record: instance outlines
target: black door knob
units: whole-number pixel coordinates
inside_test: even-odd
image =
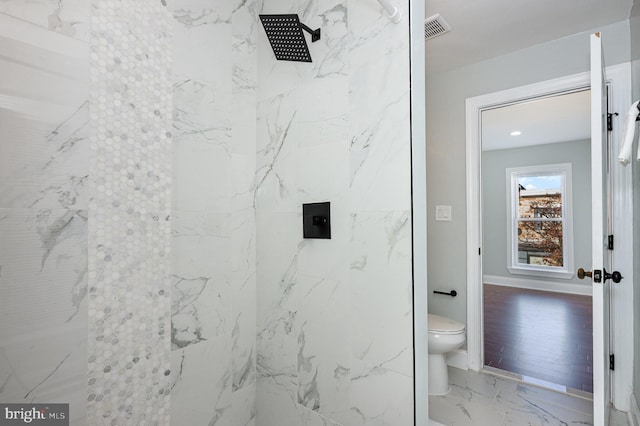
[[[604,268],[604,282],[611,278],[614,283],[620,283],[623,278],[623,277],[620,272],[616,271],[609,273]]]

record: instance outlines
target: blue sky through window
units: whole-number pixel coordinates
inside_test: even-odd
[[[543,175],[523,176],[518,178],[518,183],[528,190],[561,190],[562,186],[562,176],[558,174],[551,175]]]

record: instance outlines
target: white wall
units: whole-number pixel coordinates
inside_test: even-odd
[[[0,403],[70,403],[70,425],[86,425],[87,373],[87,230],[89,197],[86,185],[89,168],[89,110],[88,106],[89,84],[88,4],[68,5],[61,16],[57,5],[41,3],[28,5],[18,1],[0,2],[0,168]]]
[[[411,226],[409,46],[408,1],[396,2],[405,17],[400,24],[393,24],[376,1],[348,2],[341,0],[296,1],[264,0],[263,13],[299,13],[302,22],[314,29],[321,26],[323,39],[308,46],[314,63],[277,62],[261,27],[258,34],[259,64],[259,89],[256,193],[257,223],[258,358],[257,425],[296,426],[307,424],[352,425],[413,425],[411,265]],[[306,240],[302,238],[302,203],[331,201],[332,240]]]
[[[467,98],[586,71],[589,65],[589,32],[567,37],[444,73],[427,76],[427,166],[428,224],[429,233],[428,246],[428,281],[432,289],[456,289],[459,296],[455,298],[430,298],[429,310],[434,313],[447,315],[461,322],[466,322],[466,266],[465,143],[465,102]],[[603,33],[605,60],[608,65],[627,62],[629,58],[629,26],[627,20],[597,29]],[[435,222],[434,217],[436,205],[451,205],[453,209],[453,222]],[[427,41],[427,61],[429,57],[429,46]]]
[[[255,241],[256,237],[253,181],[255,165],[257,93],[257,1],[225,0],[175,0],[173,4],[173,100],[174,122],[171,255],[172,259],[172,320],[171,341],[172,373],[171,423],[175,425],[223,424],[248,425],[255,421],[256,289]]]
[[[590,212],[591,199],[590,168],[590,142],[586,140],[569,142],[557,143],[510,149],[483,151],[482,155],[483,235],[483,271],[484,275],[526,279],[564,284],[570,283],[590,289],[592,283],[580,280],[575,276],[569,280],[534,276],[512,275],[507,269],[507,232],[508,220],[507,205],[506,168],[563,163],[572,163],[572,187],[574,264],[578,266],[591,264],[591,216],[583,212]]]

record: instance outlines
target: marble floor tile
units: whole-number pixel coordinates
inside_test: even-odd
[[[449,367],[451,390],[446,396],[429,396],[429,413],[433,425],[456,426],[460,425],[485,426],[528,425],[532,426],[563,425],[593,425],[592,401],[584,398],[556,392],[494,375],[461,370]],[[609,424],[613,426],[628,426],[626,414],[612,409]]]

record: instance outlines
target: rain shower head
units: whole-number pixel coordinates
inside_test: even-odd
[[[311,34],[313,42],[320,40],[320,29],[312,30],[308,27],[300,22],[297,14],[286,14],[284,15],[259,15],[266,33],[277,60],[281,60],[305,62],[312,62],[310,54],[306,40],[302,31],[303,29]]]

